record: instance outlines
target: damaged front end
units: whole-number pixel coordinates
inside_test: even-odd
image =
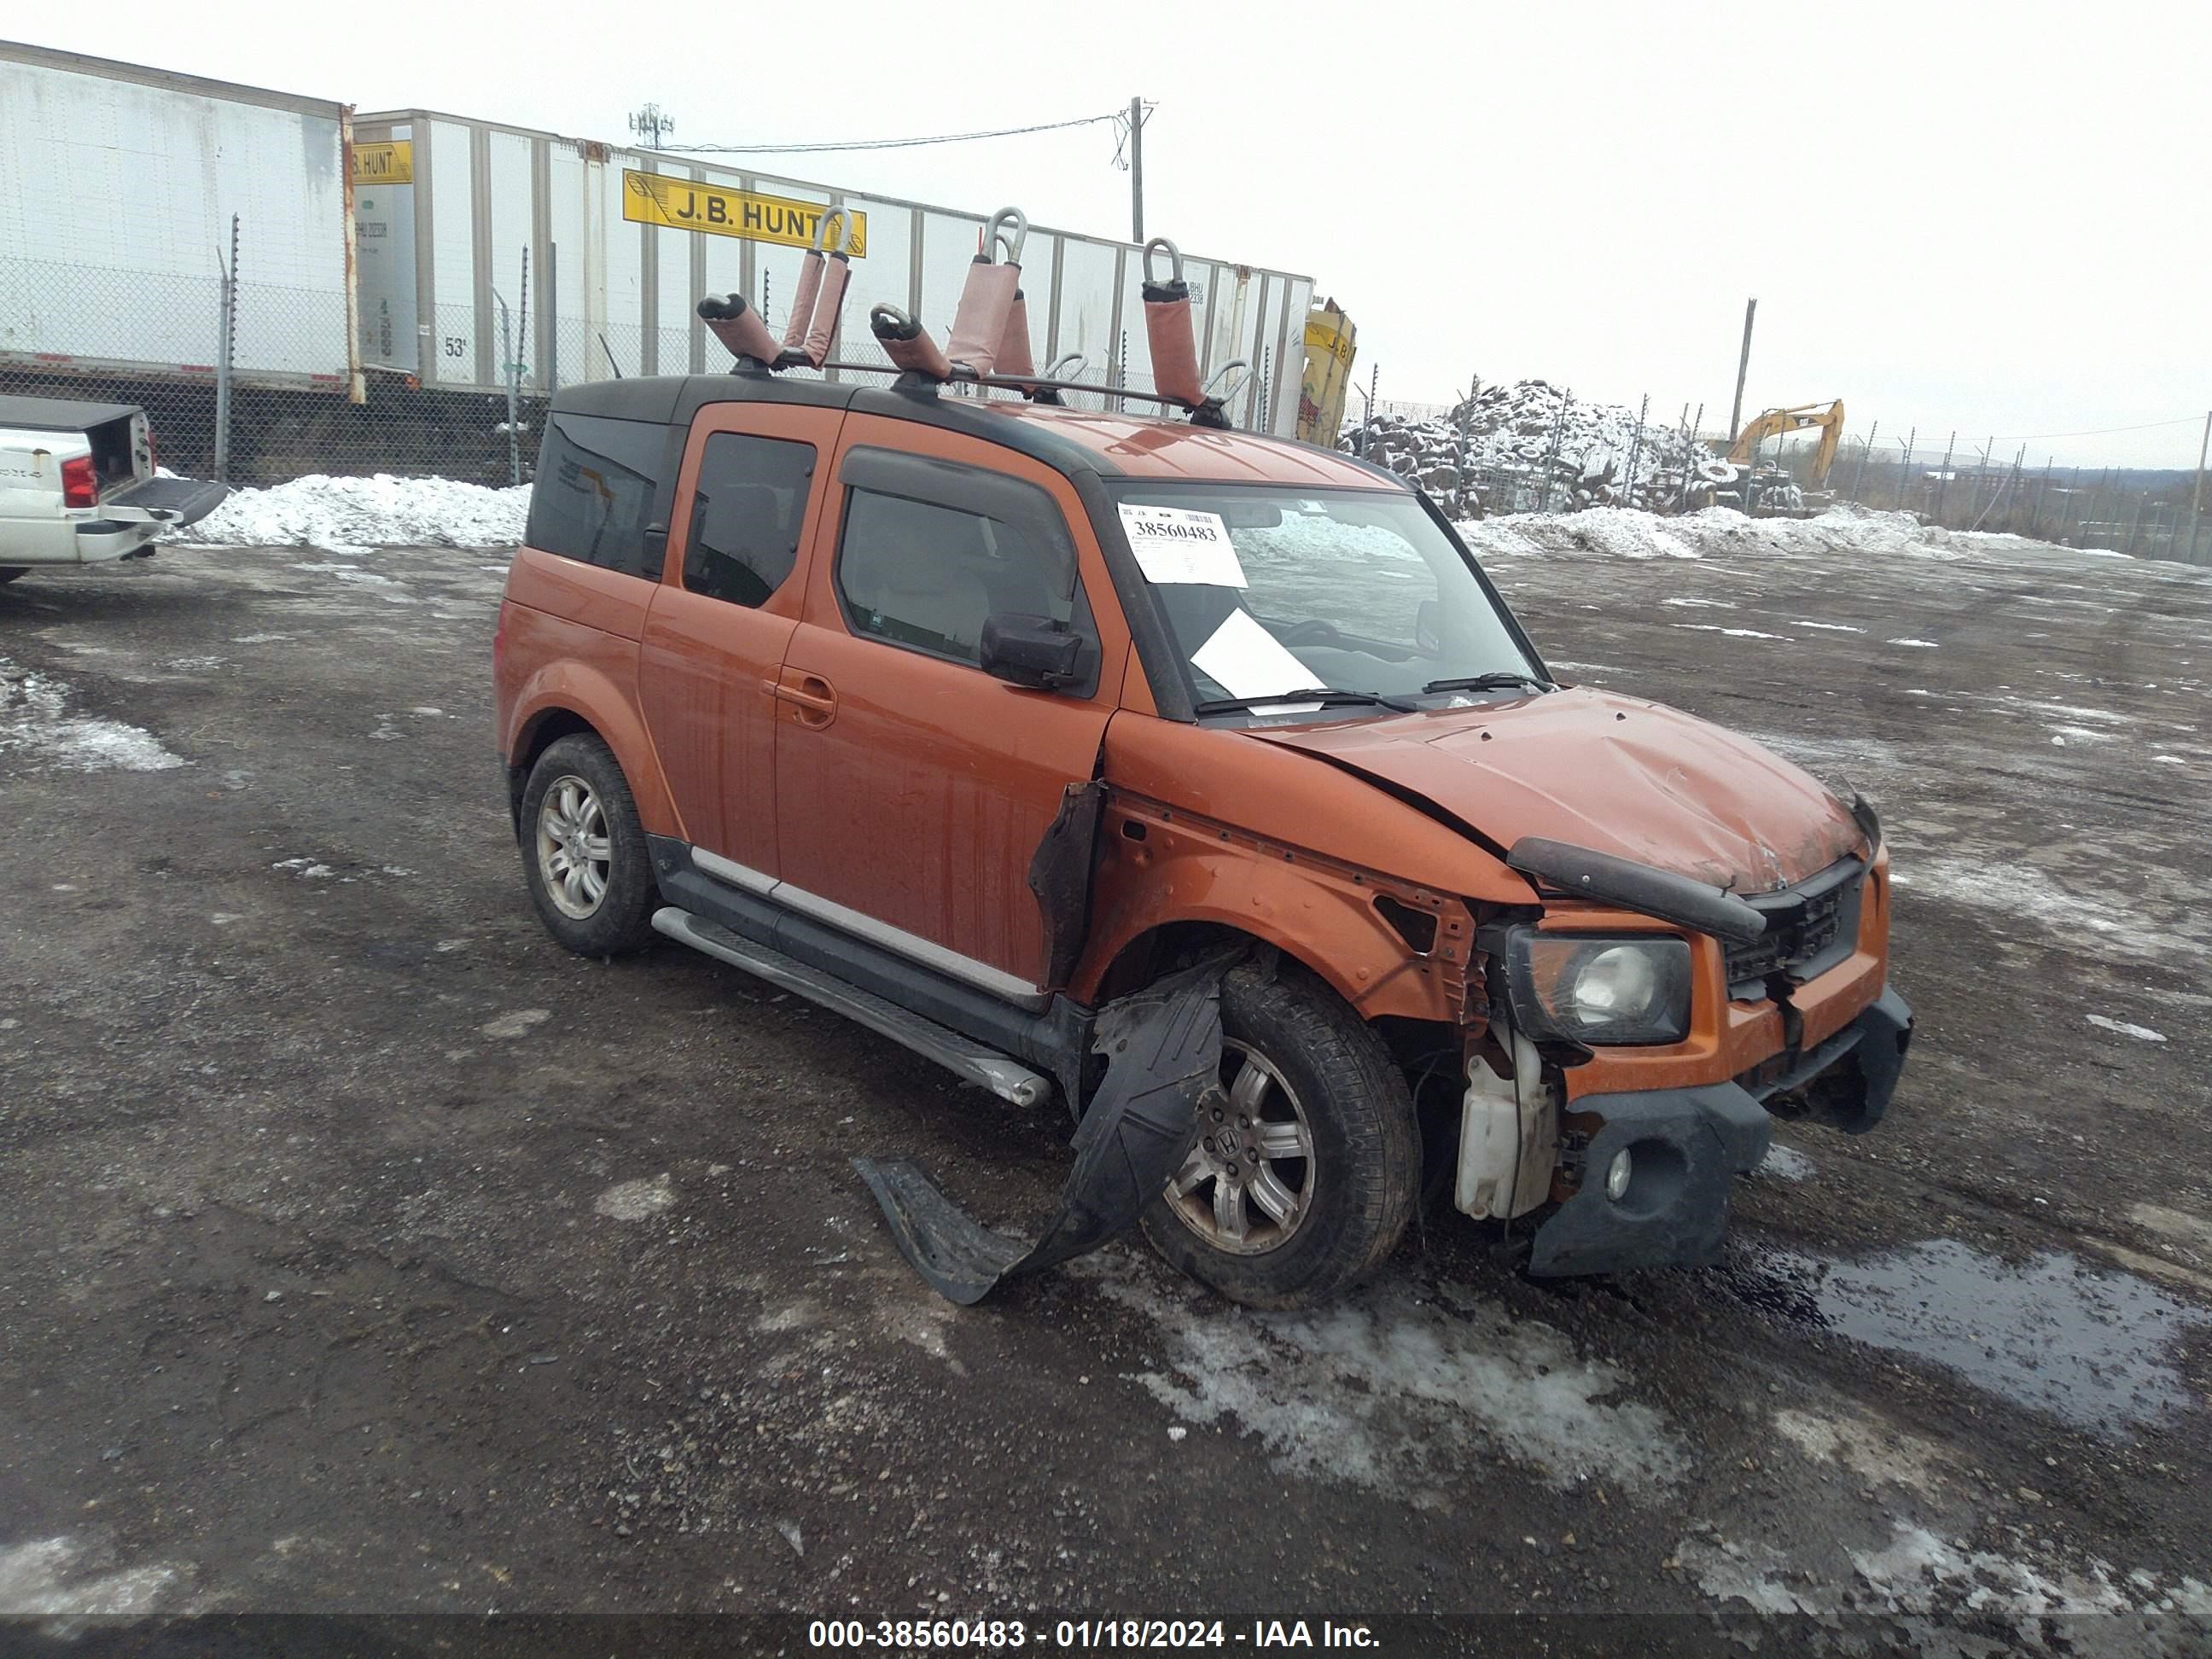
[[[1559,843],[1516,844],[1510,862],[1555,894],[1538,920],[1492,923],[1479,935],[1492,980],[1492,1050],[1511,1058],[1502,1080],[1471,1066],[1458,1193],[1461,1208],[1475,1216],[1530,1214],[1544,1204],[1516,1178],[1510,1208],[1498,1203],[1503,1147],[1522,1153],[1542,1143],[1535,1119],[1550,1117],[1554,1149],[1548,1212],[1533,1232],[1528,1271],[1540,1277],[1713,1262],[1727,1231],[1733,1180],[1765,1159],[1775,1115],[1859,1133],[1878,1123],[1896,1086],[1913,1018],[1886,982],[1886,869],[1870,809],[1853,809],[1869,831],[1866,854],[1848,856],[1791,887],[1747,899],[1675,876]]]

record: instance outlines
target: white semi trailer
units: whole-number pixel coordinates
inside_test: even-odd
[[[0,367],[45,377],[137,375],[213,379],[221,345],[221,285],[237,216],[239,302],[232,362],[238,385],[321,389],[358,395],[345,106],[336,103],[0,40]]]
[[[413,375],[425,385],[495,393],[505,389],[507,362],[520,363],[520,389],[534,395],[580,380],[725,369],[730,356],[701,326],[695,308],[702,297],[741,292],[779,328],[823,208],[850,208],[861,233],[835,357],[854,362],[884,362],[865,324],[870,306],[890,302],[945,337],[990,210],[966,212],[425,110],[361,113],[354,121],[362,357],[368,366]],[[1152,386],[1139,301],[1140,252],[1133,245],[1031,225],[1022,260],[1035,362],[1084,353],[1090,380],[1143,390]],[[1198,304],[1202,372],[1242,357],[1253,369],[1227,412],[1238,427],[1294,434],[1311,278],[1187,252],[1183,268]]]

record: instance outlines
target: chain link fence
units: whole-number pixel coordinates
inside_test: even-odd
[[[146,408],[161,465],[182,474],[258,487],[310,475],[439,477],[497,487],[530,481],[550,393],[515,346],[538,323],[521,311],[504,317],[506,343],[495,340],[495,362],[506,392],[441,388],[399,372],[368,368],[360,402],[349,398],[342,349],[347,325],[342,297],[228,277],[219,255],[205,276],[88,270],[0,255],[0,393],[129,403]],[[550,380],[601,380],[638,374],[646,343],[635,324],[594,329],[565,316],[550,329]],[[1101,354],[1068,377],[1098,390],[1061,393],[1068,406],[1149,414],[1158,404],[1122,392],[1150,390],[1152,380],[1141,343],[1125,331],[1116,361]],[[724,372],[729,354],[688,315],[653,342],[662,372]],[[895,373],[864,325],[848,314],[832,348],[836,377],[888,384]],[[1279,367],[1265,348],[1258,362],[1222,384],[1232,419],[1247,425],[1270,406]],[[428,338],[460,340],[468,307],[452,307],[451,324]],[[763,313],[779,336],[784,321],[769,303]],[[118,341],[140,362],[118,361]]]
[[[509,484],[533,457],[544,396],[532,388],[520,398],[520,434],[509,434],[507,399],[418,386],[405,376],[368,374],[361,403],[349,398],[343,351],[347,324],[342,296],[242,280],[230,283],[218,258],[205,276],[92,270],[0,255],[0,392],[141,404],[147,410],[160,464],[178,473],[257,486],[309,475],[436,475],[494,485]],[[118,347],[141,361],[118,361]],[[225,362],[225,311],[231,323]]]

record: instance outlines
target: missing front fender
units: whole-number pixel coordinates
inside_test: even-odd
[[[1182,971],[1102,1008],[1095,1025],[1094,1050],[1108,1058],[1106,1074],[1074,1137],[1075,1160],[1057,1210],[1037,1231],[1034,1246],[983,1225],[946,1195],[919,1163],[909,1159],[855,1158],[854,1167],[877,1198],[901,1254],[941,1295],[963,1306],[979,1303],[1004,1279],[1030,1276],[1098,1248],[1131,1228],[1189,1153],[1200,1103],[1220,1090],[1220,984],[1232,960],[1217,959]]]

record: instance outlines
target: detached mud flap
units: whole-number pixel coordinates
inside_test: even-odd
[[[1182,971],[1100,1011],[1092,1048],[1109,1060],[1105,1076],[1073,1139],[1075,1158],[1058,1210],[1038,1229],[1035,1245],[984,1226],[948,1196],[916,1161],[856,1158],[854,1166],[877,1197],[902,1255],[941,1294],[961,1306],[975,1304],[1005,1279],[1032,1275],[1098,1248],[1131,1228],[1184,1161],[1195,1136],[1199,1104],[1220,1088],[1220,981],[1229,963],[1215,962]]]

